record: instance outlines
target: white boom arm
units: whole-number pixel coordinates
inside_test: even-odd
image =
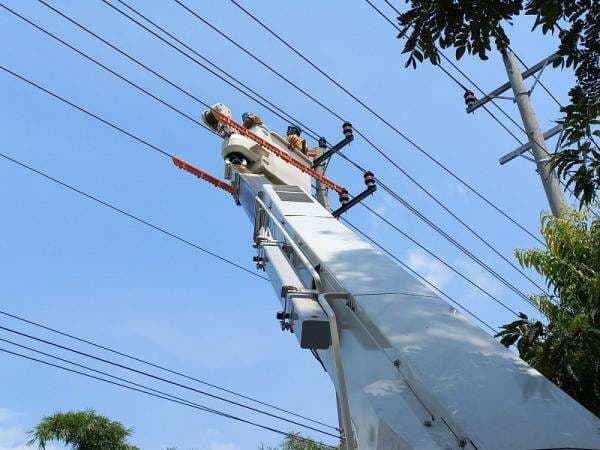
[[[300,186],[273,184],[267,173],[252,174],[252,166],[238,167],[235,177],[236,198],[254,223],[254,239],[258,252],[257,263],[266,270],[283,308],[279,316],[283,328],[295,333],[302,347],[312,349],[324,365],[337,389],[346,449],[372,450],[425,449],[459,449],[484,450],[600,448],[600,420],[510,351],[500,344],[384,254],[343,225]],[[274,177],[276,184],[283,177]]]

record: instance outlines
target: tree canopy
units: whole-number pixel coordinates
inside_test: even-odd
[[[595,414],[600,416],[600,219],[596,215],[591,220],[587,213],[573,212],[568,216],[559,218],[544,216],[542,224],[542,233],[548,249],[538,250],[517,250],[516,255],[522,266],[534,269],[545,276],[552,296],[532,294],[531,299],[547,317],[545,321],[532,320],[522,313],[518,320],[504,326],[498,336],[507,347],[515,344],[522,358]]]
[[[482,1],[464,0],[406,0],[410,7],[397,18],[401,29],[398,37],[405,38],[404,53],[409,54],[405,65],[415,67],[426,59],[437,65],[440,60],[440,49],[454,48],[457,60],[467,53],[485,60],[493,47],[501,49],[511,44],[505,29],[522,13],[536,17],[533,29],[539,29],[544,34],[557,33],[560,42],[556,52],[562,57],[553,64],[574,69],[577,81],[569,93],[571,103],[561,109],[564,115],[560,122],[565,130],[561,140],[561,150],[552,159],[551,164],[581,200],[582,207],[596,200],[600,189],[600,154],[598,150],[600,102],[600,2],[593,0],[489,0]]]
[[[57,413],[43,418],[39,424],[29,433],[30,437],[29,446],[37,445],[41,449],[45,449],[48,444],[53,441],[62,442],[74,450],[104,450],[108,449],[115,450],[140,450],[136,447],[128,444],[126,440],[132,433],[131,429],[125,427],[120,423],[99,415],[93,410],[75,411],[64,413]]]

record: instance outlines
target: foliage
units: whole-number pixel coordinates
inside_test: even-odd
[[[48,443],[52,441],[62,442],[74,450],[139,450],[137,447],[127,444],[126,439],[131,435],[132,430],[125,427],[120,423],[97,414],[92,410],[85,411],[75,411],[64,413],[58,413],[45,417],[29,434],[32,439],[28,442],[29,446],[37,445],[41,449],[45,449]]]
[[[589,213],[573,212],[568,216],[560,218],[545,216],[542,222],[542,233],[547,244],[547,250],[516,250],[516,256],[522,266],[534,269],[547,278],[548,287],[553,293],[552,297],[532,294],[531,298],[547,317],[547,323],[531,320],[524,314],[517,320],[504,326],[497,336],[501,338],[501,343],[508,347],[515,344],[522,358],[595,414],[600,416],[600,218],[589,219]]]
[[[325,447],[304,440],[300,434],[291,434],[285,438],[283,442],[277,447],[267,447],[263,446],[259,447],[259,450],[323,450]],[[341,449],[341,445],[340,447],[334,447],[337,449]]]
[[[600,150],[593,137],[600,137],[600,130],[594,129],[600,125],[600,100],[592,104],[587,102],[584,94],[580,88],[576,87],[570,91],[571,104],[562,109],[567,115],[560,122],[565,130],[561,138],[562,151],[554,154],[550,162],[551,167],[556,168],[558,176],[567,180],[566,186],[572,188],[575,194],[580,200],[580,206],[588,205],[598,199],[598,192],[600,192]]]
[[[510,41],[504,27],[513,23],[514,18],[524,12],[535,17],[534,29],[541,29],[543,34],[558,32],[560,43],[557,53],[563,57],[554,64],[573,68],[577,80],[576,85],[570,90],[571,104],[561,109],[564,115],[561,121],[566,130],[561,141],[562,150],[553,158],[552,163],[564,179],[574,187],[583,205],[591,204],[597,197],[600,180],[598,152],[591,152],[594,136],[599,137],[597,120],[600,110],[600,3],[596,0],[492,0],[481,1],[460,0],[406,0],[410,8],[398,17],[401,30],[398,37],[407,37],[403,51],[409,55],[406,65],[415,67],[426,59],[437,65],[440,60],[439,49],[454,47],[457,60],[467,53],[485,60],[494,43],[495,47],[501,49],[509,45]]]

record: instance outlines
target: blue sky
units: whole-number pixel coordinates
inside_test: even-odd
[[[275,314],[279,305],[268,284],[66,190],[5,161],[0,161],[2,221],[0,239],[0,305],[3,310],[82,336],[333,424],[337,422],[334,393],[329,379],[309,352],[300,350],[293,335],[281,333]],[[321,2],[241,2],[346,86],[530,230],[538,230],[540,214],[548,208],[533,165],[522,159],[501,167],[496,160],[518,145],[483,111],[466,115],[461,91],[437,69],[425,64],[416,71],[404,69],[401,47],[393,29],[360,0]],[[3,72],[0,76],[2,152],[33,166],[251,268],[251,226],[243,212],[222,192],[173,167],[169,160]],[[281,441],[278,435],[0,354],[2,373],[0,388],[0,450],[23,449],[24,432],[47,413],[91,407],[134,428],[133,442],[146,450],[175,446],[181,449],[244,450]],[[1,64],[21,74],[216,175],[222,175],[219,140],[8,13],[0,9]],[[456,213],[490,240],[497,250],[510,257],[514,248],[532,247],[535,242],[470,193],[248,19],[228,1],[204,3],[190,0],[186,3],[362,130]],[[244,110],[261,114],[270,128],[282,131],[288,125],[121,17],[98,0],[49,2],[209,103],[226,102],[238,118]],[[252,61],[171,1],[130,1],[134,5],[216,63],[332,141],[342,137],[340,122]],[[511,315],[359,207],[348,216],[416,270],[435,282],[495,327],[511,320]],[[7,5],[197,118],[202,107],[71,25],[36,1],[4,0]],[[533,286],[476,240],[357,137],[346,153],[385,181],[522,290],[532,292]],[[531,312],[520,300],[381,191],[367,203],[515,309]],[[556,41],[531,30],[532,20],[523,17],[509,32],[516,52],[530,65],[553,52]],[[507,80],[501,60],[494,54],[487,63],[465,57],[459,65],[488,91]],[[288,431],[296,428],[153,382],[153,386]],[[573,79],[569,71],[546,70],[543,81],[564,104]],[[330,177],[356,191],[362,189],[362,177],[338,158],[330,165]],[[533,96],[543,130],[559,117],[558,107],[538,88]],[[3,317],[0,325],[86,348]],[[517,119],[516,107],[506,102],[502,106]]]

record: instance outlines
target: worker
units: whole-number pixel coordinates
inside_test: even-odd
[[[290,125],[287,129],[287,140],[288,148],[292,150],[296,150],[302,152],[306,156],[308,156],[308,150],[307,145],[305,139],[301,138],[301,130],[298,126],[294,125]]]
[[[262,119],[257,115],[252,113],[246,112],[242,115],[242,120],[244,128],[250,129],[255,126],[262,126],[263,124]]]

